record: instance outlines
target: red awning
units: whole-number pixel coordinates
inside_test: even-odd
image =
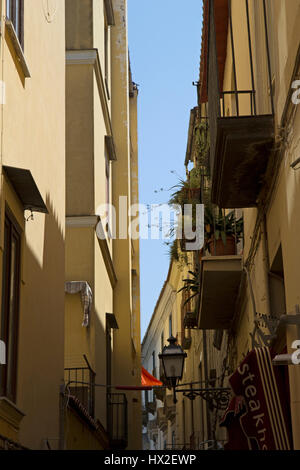
[[[229,440],[225,447],[228,450],[291,450],[291,436],[289,418],[289,413],[283,380],[279,370],[273,367],[269,347],[256,348],[250,352],[229,380],[235,396],[231,402],[220,425],[228,428]]]
[[[141,386],[116,386],[115,389],[120,390],[130,391],[131,390],[152,390],[153,387],[159,387],[163,386],[162,382],[157,379],[150,374],[147,370],[142,367],[141,376]]]
[[[159,387],[163,385],[163,383],[150,374],[146,369],[142,367],[141,378],[141,382],[143,386],[147,386],[154,387],[152,386]]]

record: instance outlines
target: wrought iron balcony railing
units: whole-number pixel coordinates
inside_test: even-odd
[[[128,445],[128,412],[127,399],[125,394],[117,393],[107,393],[107,403],[108,431],[110,442],[110,447],[113,449],[125,449]]]
[[[255,207],[261,189],[274,142],[274,110],[270,54],[266,4],[265,0],[256,3],[250,11],[249,0],[222,0],[208,0],[204,3],[208,9],[208,65],[207,70],[208,108],[210,135],[210,167],[212,179],[212,201],[222,208],[232,208]]]
[[[95,373],[90,366],[87,360],[86,356],[83,356],[87,364],[87,367],[77,367],[65,368],[65,383],[69,394],[77,398],[86,409],[91,417],[94,418],[95,408]]]

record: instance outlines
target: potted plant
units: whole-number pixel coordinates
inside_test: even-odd
[[[189,221],[192,225],[193,233],[196,229],[195,212],[194,207],[201,202],[201,168],[193,168],[189,173],[189,175],[186,181],[181,179],[175,187],[178,189],[171,195],[171,198],[168,204],[175,205],[180,205],[182,210],[182,218],[180,222],[182,225],[182,227],[187,226],[187,218],[192,216],[190,216],[184,212],[184,205],[192,205],[193,210],[192,219],[193,220]],[[195,239],[184,240],[186,239],[184,237],[181,241],[181,251],[183,252],[187,251],[186,248],[186,242],[192,243]]]
[[[200,202],[201,186],[201,169],[197,168],[193,168],[189,173],[187,180],[180,179],[178,184],[171,189],[177,189],[171,196],[169,203],[171,205],[178,205],[183,206],[186,204],[194,204]]]
[[[184,303],[183,306],[184,306],[189,303],[192,299],[198,295],[200,291],[200,273],[197,269],[195,272],[191,271],[187,271],[191,276],[191,278],[185,279],[183,280],[184,284],[182,288],[178,290],[178,293],[183,292],[187,293],[187,298]]]
[[[206,243],[205,246],[212,255],[217,256],[236,255],[236,245],[242,236],[243,230],[243,218],[235,219],[235,211],[231,211],[227,214],[224,214],[220,208],[214,211],[210,205],[205,205],[205,239]]]
[[[183,304],[183,307],[190,303],[192,299],[196,297],[200,292],[200,277],[198,269],[196,272],[188,271],[192,278],[184,279],[184,285],[177,293],[184,292],[186,299]],[[190,329],[197,328],[197,314],[195,310],[190,310],[185,313],[183,324],[185,329]]]

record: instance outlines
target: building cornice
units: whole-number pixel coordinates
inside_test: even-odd
[[[66,226],[72,228],[94,228],[97,224],[99,219],[98,216],[97,216],[91,215],[93,216],[76,216],[66,217]]]
[[[94,49],[66,50],[66,65],[68,66],[89,65],[93,66],[96,77],[97,84],[104,118],[105,122],[106,128],[108,135],[112,136],[112,126],[111,122],[110,113],[107,101],[108,98],[100,61],[99,56],[98,49]]]

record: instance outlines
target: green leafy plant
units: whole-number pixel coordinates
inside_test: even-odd
[[[165,242],[165,245],[169,247],[169,252],[170,260],[177,262],[183,269],[183,267],[188,265],[189,261],[187,253],[181,251],[180,246],[179,240],[175,239],[174,241],[170,242]]]
[[[170,205],[178,204],[178,205],[182,206],[186,204],[194,204],[199,203],[199,199],[201,183],[201,170],[198,168],[193,168],[189,173],[187,180],[180,178],[178,184],[172,187],[171,189],[177,189],[173,194],[172,192],[169,202]]]
[[[201,285],[200,280],[200,272],[201,271],[197,270],[195,272],[191,271],[187,271],[191,276],[191,278],[183,279],[184,285],[181,289],[178,290],[178,294],[179,293],[183,291],[187,292],[188,296],[189,296],[184,303],[185,306],[188,303],[200,293],[200,289]]]
[[[243,218],[236,219],[234,211],[230,211],[228,214],[224,214],[222,210],[218,208],[214,210],[211,205],[206,205],[205,208],[204,222],[205,224],[205,238],[207,243],[212,240],[213,236],[217,241],[221,238],[225,246],[226,242],[228,236],[232,236],[236,237],[236,242],[240,241],[243,231]]]
[[[196,189],[200,188],[201,184],[201,169],[196,167],[192,169],[191,170],[189,173],[189,180],[188,178],[189,184],[189,188],[192,189]]]
[[[208,158],[210,146],[210,140],[209,129],[207,124],[207,120],[199,118],[197,123],[194,128],[194,148],[193,157],[197,162],[200,166],[207,167],[208,165]]]

